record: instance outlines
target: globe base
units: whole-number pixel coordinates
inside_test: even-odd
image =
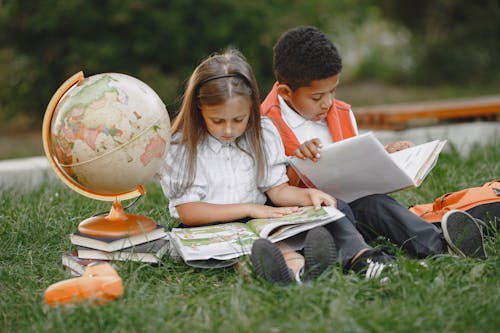
[[[157,224],[151,219],[144,216],[125,213],[120,202],[116,201],[113,204],[109,214],[107,215],[101,215],[88,218],[81,222],[78,227],[78,231],[84,235],[109,238],[121,238],[143,233],[151,232],[157,228]]]

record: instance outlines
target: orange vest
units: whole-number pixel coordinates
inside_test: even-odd
[[[261,105],[261,114],[271,119],[278,130],[282,139],[285,149],[286,156],[293,156],[295,150],[300,144],[296,136],[286,123],[282,117],[277,91],[278,83],[275,83],[272,89]],[[337,142],[356,135],[356,131],[351,119],[350,110],[350,105],[339,100],[335,100],[328,112],[326,119],[333,141]],[[289,183],[293,185],[299,184],[298,176],[289,167],[287,173],[290,179]]]

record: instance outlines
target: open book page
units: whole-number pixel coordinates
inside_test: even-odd
[[[319,161],[303,160],[294,157],[290,158],[290,163],[304,182],[309,186],[313,186],[338,198],[347,202],[375,193],[387,193],[413,185],[413,180],[402,171],[389,155],[373,133],[370,132],[331,144],[321,150],[321,157]]]
[[[170,236],[176,249],[180,255],[185,261],[192,260],[201,260],[214,259],[223,260],[235,258],[250,253],[252,244],[259,237],[243,223],[224,223],[215,225],[186,228],[173,228]]]
[[[415,186],[419,186],[423,180],[437,163],[437,159],[445,144],[446,144],[446,140],[436,140],[429,142],[399,151],[389,154],[393,160],[400,168],[404,170],[413,181]]]
[[[254,241],[259,238],[267,238],[274,242],[288,238],[315,227],[329,223],[344,216],[344,214],[334,207],[326,207],[316,210],[312,207],[302,207],[299,212],[278,218],[268,219],[254,219],[245,224],[237,222],[186,228],[173,228],[169,235],[174,246],[178,253],[187,264],[191,263],[195,266],[204,267],[199,265],[213,266],[213,260],[227,260],[237,258],[251,253],[251,248]]]
[[[311,205],[307,207],[301,207],[299,212],[278,218],[266,219],[254,219],[248,222],[248,226],[257,234],[263,238],[268,238],[270,241],[275,242],[285,239],[302,232],[331,222],[344,216],[344,214],[334,207],[326,206],[316,211]]]

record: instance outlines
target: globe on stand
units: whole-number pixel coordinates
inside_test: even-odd
[[[78,193],[93,199],[113,202],[109,214],[91,217],[81,222],[78,227],[79,232],[90,236],[113,237],[121,237],[150,231],[156,228],[156,223],[148,217],[125,213],[120,201],[137,197],[145,193],[144,184],[151,179],[158,170],[170,143],[170,119],[164,104],[156,93],[145,83],[128,75],[116,73],[102,73],[85,78],[83,72],[79,72],[64,82],[51,99],[45,112],[42,131],[44,151],[52,167],[63,183]]]

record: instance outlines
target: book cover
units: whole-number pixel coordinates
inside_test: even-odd
[[[119,250],[118,251],[108,252],[80,246],[77,247],[78,258],[87,259],[112,260],[123,261],[135,261],[149,263],[158,263],[161,258],[168,252],[170,244],[168,236],[166,236],[155,240]]]
[[[148,233],[142,233],[121,238],[108,238],[85,235],[79,232],[75,232],[70,235],[71,243],[75,245],[99,250],[109,252],[117,251],[126,248],[158,239],[166,236],[167,234],[163,226],[157,225],[156,229]]]

